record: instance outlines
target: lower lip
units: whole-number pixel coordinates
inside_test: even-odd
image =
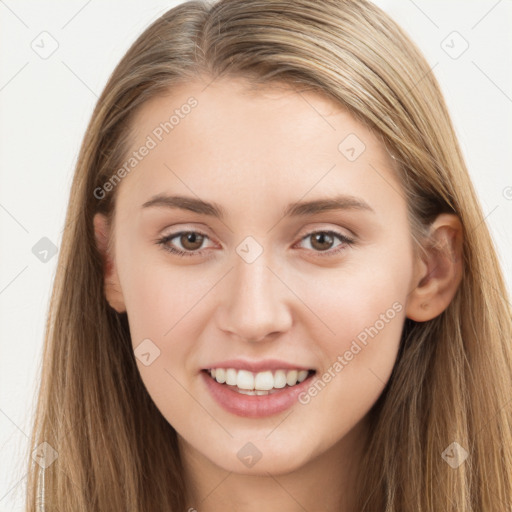
[[[233,414],[244,417],[265,417],[274,415],[284,411],[291,407],[294,403],[298,401],[298,395],[309,387],[312,378],[315,374],[310,374],[304,381],[294,386],[286,386],[279,391],[268,395],[245,395],[232,390],[231,388],[224,384],[220,384],[205,371],[201,371],[202,377],[209,391],[218,404],[227,411]]]

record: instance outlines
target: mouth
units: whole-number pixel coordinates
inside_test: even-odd
[[[257,372],[252,372],[247,370],[230,368],[211,368],[201,370],[208,378],[238,394],[257,396],[262,396],[280,393],[297,386],[314,375],[317,370],[287,369],[268,370]]]
[[[313,383],[317,371],[313,368],[283,359],[268,358],[257,360],[239,358],[215,362],[211,362],[199,372],[205,385],[204,390],[215,402],[227,412],[238,416],[250,418],[262,418],[279,414],[301,402],[299,398]]]

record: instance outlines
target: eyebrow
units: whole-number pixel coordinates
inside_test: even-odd
[[[289,204],[282,213],[283,217],[289,217],[313,215],[329,211],[338,210],[358,210],[376,213],[366,202],[359,198],[348,195],[338,195],[336,197],[306,201],[300,201]],[[214,202],[208,202],[197,198],[177,195],[171,196],[158,194],[143,204],[141,208],[162,207],[174,209],[181,209],[222,219],[226,218],[226,212],[223,207]]]

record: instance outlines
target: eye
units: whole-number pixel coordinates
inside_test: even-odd
[[[321,231],[315,231],[308,234],[301,239],[301,242],[310,238],[313,241],[309,243],[318,256],[333,256],[356,242],[354,240],[342,234],[332,230]],[[329,250],[336,238],[341,242],[333,249]]]
[[[170,234],[158,239],[156,243],[162,246],[164,250],[179,256],[200,256],[207,250],[203,249],[199,250],[205,240],[210,238],[206,235],[197,231],[183,231]],[[319,256],[333,256],[356,242],[342,234],[332,230],[326,230],[322,231],[315,231],[308,234],[303,237],[300,242],[312,238],[311,249]],[[183,249],[177,248],[169,243],[174,239],[178,239],[178,241]],[[329,250],[336,238],[341,242],[333,249]]]
[[[157,240],[157,244],[162,246],[166,250],[174,254],[181,256],[193,256],[203,254],[203,250],[197,250],[202,245],[204,240],[210,237],[197,231],[184,231],[167,235]],[[174,247],[168,243],[177,237],[184,250]]]

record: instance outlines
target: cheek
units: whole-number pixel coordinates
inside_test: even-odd
[[[169,402],[169,395],[179,397],[179,382],[183,383],[186,371],[191,371],[189,353],[194,347],[188,341],[199,336],[195,329],[200,327],[198,323],[190,321],[202,296],[206,293],[204,281],[193,277],[181,268],[167,264],[160,248],[128,252],[129,257],[119,262],[118,271],[126,306],[132,344],[136,357],[143,347],[148,348],[154,361],[146,367],[141,360],[137,358],[137,365],[144,383],[157,405],[159,398]],[[180,402],[178,397],[174,402]]]
[[[191,367],[191,353],[195,347],[190,341],[199,337],[199,324],[192,321],[196,305],[203,294],[191,287],[190,277],[186,277],[186,273],[160,264],[141,264],[135,273],[135,266],[127,272],[126,286],[122,289],[126,299],[131,339],[136,358],[137,367],[144,385],[152,400],[161,413],[175,428],[182,429],[187,427],[188,415],[184,413],[191,407],[191,396],[188,390],[191,371],[197,370]],[[136,355],[150,352],[151,363],[146,365],[143,358]]]
[[[175,325],[191,310],[198,299],[200,280],[195,279],[189,272],[178,266],[167,263],[165,251],[159,247],[155,246],[132,250],[126,253],[130,256],[119,262],[119,276],[128,313],[135,343],[136,339],[142,337],[153,337],[163,341],[169,338]],[[136,247],[135,239],[132,246],[129,242],[126,246]]]
[[[360,335],[364,339],[365,329],[376,324],[382,339],[395,339],[401,327],[393,328],[401,322],[394,317],[403,309],[408,290],[410,276],[405,262],[401,265],[387,264],[381,260],[378,264],[370,265],[368,261],[358,262],[322,273],[318,273],[311,279],[304,280],[296,287],[298,296],[307,298],[306,302],[314,314],[314,321],[318,324],[315,330],[318,342],[323,344],[325,353],[332,355],[348,349],[352,340]]]
[[[405,316],[405,300],[407,296],[410,276],[406,261],[396,261],[386,260],[382,254],[373,267],[366,263],[360,267],[347,268],[310,283],[308,289],[308,302],[314,305],[314,311],[323,322],[316,330],[315,341],[322,353],[322,367],[311,387],[300,401],[311,411],[336,411],[342,409],[346,414],[333,416],[333,422],[350,423],[362,417],[377,400],[390,376],[396,360]]]

